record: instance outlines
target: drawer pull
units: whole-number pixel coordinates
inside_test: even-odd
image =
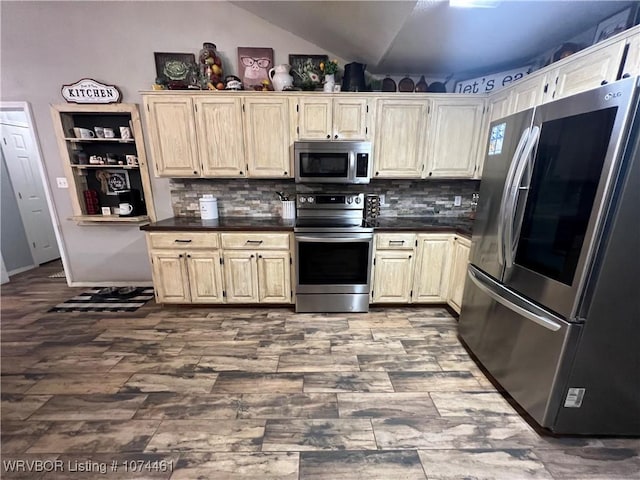
[[[183,239],[177,239],[173,241],[176,243],[191,243],[192,241],[192,239],[185,240]]]
[[[400,245],[404,244],[405,241],[403,240],[390,240],[389,243],[390,245],[395,244],[400,244]]]
[[[263,241],[261,240],[247,240],[245,245],[258,245],[263,243]]]

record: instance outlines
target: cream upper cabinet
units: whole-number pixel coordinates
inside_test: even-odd
[[[244,97],[244,121],[245,149],[248,173],[251,177],[291,177],[290,161],[291,155],[290,149],[291,141],[289,122],[289,106],[287,98],[278,98]]]
[[[378,251],[375,253],[372,295],[372,301],[375,303],[408,303],[411,298],[411,293],[413,273],[413,268],[414,254],[412,249],[407,251]]]
[[[189,281],[184,253],[175,251],[153,251],[151,256],[152,260],[153,274],[153,281],[157,303],[186,303],[190,302]]]
[[[368,139],[369,133],[369,126],[367,125],[368,103],[367,98],[355,97],[346,94],[345,98],[334,98],[333,103],[333,123],[332,138],[339,140],[364,140]]]
[[[259,303],[291,303],[291,272],[290,253],[287,251],[258,251],[257,256],[258,293]]]
[[[298,138],[301,140],[324,140],[332,138],[332,108],[333,102],[331,98],[323,97],[302,97],[298,99]]]
[[[640,31],[627,39],[628,49],[623,70],[622,71],[624,79],[627,75],[629,76],[640,75]]]
[[[152,157],[155,167],[156,175],[171,177],[191,177],[200,175],[200,165],[197,149],[197,141],[192,98],[178,95],[144,96],[144,102],[147,113],[148,131],[150,136]]]
[[[488,118],[487,127],[492,122],[511,114],[512,93],[512,89],[503,89],[490,96],[488,101],[487,118]]]
[[[254,303],[258,302],[258,284],[256,254],[248,251],[223,251],[224,274],[226,290],[226,299],[228,303]]]
[[[429,100],[378,99],[376,103],[376,118],[374,138],[374,176],[380,178],[420,178],[424,168],[424,150]]]
[[[194,98],[196,126],[197,130],[199,155],[202,165],[202,175],[210,177],[236,177],[246,175],[243,135],[242,112],[241,98],[235,97],[212,98],[204,96]]]
[[[615,43],[583,55],[576,54],[576,58],[572,56],[567,59],[565,64],[557,68],[556,72],[555,87],[552,98],[557,99],[597,87],[605,83],[610,83],[615,81],[619,70],[625,47],[625,41],[619,41]]]
[[[186,259],[191,298],[191,303],[220,303],[224,302],[223,293],[222,272],[219,254],[210,252],[198,252],[194,251],[186,253]]]
[[[341,94],[343,98],[335,97],[302,96],[298,99],[297,110],[297,139],[302,140],[364,140],[368,138],[369,130],[367,123],[368,103],[367,98]]]
[[[460,313],[461,306],[467,274],[467,268],[470,250],[470,240],[459,236],[455,236],[453,242],[453,256],[450,281],[447,302],[456,312]]]
[[[434,99],[432,103],[428,130],[429,134],[427,153],[427,177],[468,178],[473,177],[476,167],[477,153],[485,99],[473,99],[463,98]]]
[[[422,303],[443,303],[447,301],[449,285],[452,243],[450,234],[419,234],[418,239],[417,259],[413,284],[413,294],[412,301]]]
[[[516,113],[533,107],[541,104],[550,97],[549,91],[551,87],[549,78],[550,76],[549,72],[544,72],[539,74],[533,74],[528,76],[514,84],[511,88],[512,96],[510,103],[510,113]]]

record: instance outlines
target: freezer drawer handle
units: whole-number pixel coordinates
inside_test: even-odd
[[[562,327],[558,323],[551,319],[541,315],[539,315],[505,298],[491,288],[483,282],[482,278],[479,278],[472,266],[468,266],[468,275],[477,287],[496,301],[504,306],[528,319],[545,328],[552,331],[557,331]]]

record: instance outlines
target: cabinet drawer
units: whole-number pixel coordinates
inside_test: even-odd
[[[222,248],[227,249],[289,249],[289,234],[285,233],[222,233],[221,238]]]
[[[149,235],[149,242],[152,249],[156,249],[177,248],[181,249],[206,248],[219,248],[219,243],[218,234],[213,232],[181,232],[161,233],[151,232]]]
[[[413,249],[415,246],[416,234],[410,233],[404,234],[388,233],[376,234],[376,249],[389,249],[398,250]]]

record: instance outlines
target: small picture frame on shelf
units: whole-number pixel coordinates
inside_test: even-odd
[[[189,53],[154,52],[156,68],[156,76],[166,80],[170,88],[187,88],[190,82],[191,75],[197,68],[194,54]]]
[[[100,182],[102,192],[107,195],[113,196],[117,195],[121,191],[130,189],[130,183],[129,174],[125,169],[120,169],[116,170],[96,170],[95,175],[96,179]]]
[[[605,19],[598,24],[594,38],[593,45],[625,30],[631,26],[634,20],[635,8],[634,6],[630,6],[625,9]]]

